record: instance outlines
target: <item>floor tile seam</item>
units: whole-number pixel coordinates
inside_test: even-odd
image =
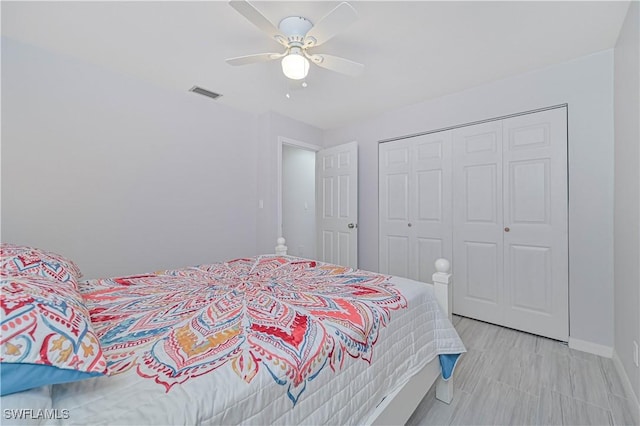
[[[527,358],[534,357],[539,357],[537,356],[543,357],[544,355],[536,352],[528,351],[520,347],[510,347],[505,350],[503,349],[501,352],[500,348],[491,348],[483,351],[486,352],[498,352],[501,354],[506,354],[513,353],[513,355],[518,357],[522,359],[523,361]]]
[[[603,410],[607,416],[609,420],[609,425],[613,425],[615,424],[613,414],[610,410]],[[565,412],[564,407],[560,403],[563,425],[572,426],[573,426],[573,423],[565,423]],[[599,408],[602,410],[600,407],[597,407],[587,403],[589,405],[591,405],[591,407]],[[580,401],[583,402],[585,401]],[[598,425],[601,426],[603,425]]]
[[[552,348],[543,348],[539,345],[537,343],[535,353],[539,354],[543,354],[545,352],[552,352],[563,355],[569,355],[567,354],[568,350],[568,347],[561,346],[560,342],[558,342],[560,347],[558,348],[550,347]],[[547,339],[545,338],[537,335],[538,339]],[[562,347],[566,348],[567,349],[562,349]]]
[[[614,408],[612,404],[611,405],[611,400],[610,400],[608,392],[607,393],[607,399],[606,397],[607,406],[609,407],[608,410],[610,413],[612,419],[613,421],[613,416]],[[606,387],[606,384],[605,385]]]
[[[460,403],[458,400],[456,407],[452,408],[450,414],[449,412],[446,421],[445,425],[450,425],[453,419],[453,414],[454,414],[457,407],[458,407]],[[436,403],[441,402],[439,403],[446,404],[447,408],[452,406],[454,404],[453,400],[450,404],[447,404],[436,399]],[[434,403],[430,408],[428,412],[423,416],[423,420],[425,418],[427,414],[437,406]],[[459,390],[455,390],[454,393],[454,399],[458,394]]]
[[[608,380],[609,376],[605,370],[604,364],[600,360],[599,364],[601,373],[604,379],[607,393],[627,400],[630,400],[624,387],[622,380],[614,366],[614,376],[611,378],[614,380]],[[614,392],[614,382],[617,382],[621,391],[620,393]]]
[[[534,397],[541,398],[542,396],[541,390],[542,388],[542,384],[541,386],[540,384],[539,389],[537,394],[524,389],[522,389],[519,387],[516,388],[522,392]]]
[[[475,390],[477,388],[478,380],[474,383],[472,383],[472,386],[468,384],[470,382],[466,381],[465,382],[467,385],[472,387],[472,391],[468,391],[464,390],[458,386],[456,386],[455,376],[455,372],[454,375],[454,389],[458,389],[462,391],[464,391],[470,394],[472,394]],[[478,379],[485,378],[490,378],[481,372],[479,373],[478,374]],[[469,371],[468,373],[470,376],[475,369],[476,368],[473,368],[469,367]],[[479,359],[476,359],[474,365],[477,364],[478,360]]]
[[[597,363],[601,368],[600,356],[584,352],[588,355],[575,355],[578,353],[583,352],[567,347],[569,346],[563,345],[561,341],[556,341],[562,348],[548,348],[548,350],[556,354],[561,355],[567,357],[571,359],[575,359],[591,363]],[[541,353],[545,351],[545,349],[538,350],[539,346],[536,346],[536,353]],[[542,336],[535,336],[539,339],[548,339]]]
[[[528,391],[519,388],[509,383],[502,381],[497,378],[495,378],[487,376],[481,376],[491,381],[501,383],[499,384],[504,385],[523,393],[524,393],[535,398],[541,398],[541,390],[539,394],[532,393]],[[542,390],[542,385],[541,388]]]
[[[608,408],[592,403],[594,402],[584,400],[584,399],[576,397],[572,395],[567,395],[567,394],[560,391],[553,389],[549,389],[553,392],[563,396],[579,402],[605,411],[612,412],[611,405],[607,397],[607,404]]]
[[[606,378],[606,376],[605,375],[605,380],[606,392],[609,396],[609,394],[614,395],[621,398],[628,399],[629,399],[624,391],[620,392],[615,392],[612,386],[609,386],[609,382]]]
[[[507,385],[520,391],[528,394],[535,397],[539,397],[541,389],[542,389],[542,385],[540,383],[538,394],[535,393],[528,390],[523,386],[519,386],[523,381],[524,372],[520,369],[518,369],[518,376],[517,381],[518,385],[513,384],[503,380],[499,380],[501,379],[492,375],[480,373],[480,376],[499,382],[505,385]],[[524,361],[521,358],[520,361]],[[487,371],[486,369],[482,371]]]
[[[564,353],[558,352],[559,355],[569,358],[569,360],[585,362],[593,365],[597,365],[598,369],[602,370],[601,364],[599,360],[587,357],[577,356],[570,353]]]
[[[572,394],[570,397],[576,400],[587,403],[594,406],[597,406],[603,409],[607,409],[607,408],[597,405],[592,401],[587,401],[581,398],[575,396],[576,390],[576,385],[574,377],[574,376],[570,371],[569,376],[570,387]],[[606,395],[607,392],[607,386],[606,381],[603,376],[602,378],[604,387],[603,388],[605,392]],[[607,394],[607,399],[606,404],[609,408],[610,410],[610,404],[609,399]]]
[[[609,411],[610,411],[613,418],[615,421],[615,418],[614,413],[618,411],[616,410],[615,410],[610,397],[612,395],[621,399],[624,400],[625,405],[630,408],[633,409],[633,402],[625,397],[621,397],[612,393],[608,392],[607,393],[607,401],[610,408]],[[633,412],[631,412],[631,416],[633,417]],[[620,416],[623,417],[625,416]]]
[[[553,388],[553,384],[550,384],[550,386],[542,385],[541,386],[540,394],[541,398],[544,392],[548,392],[555,393],[561,396],[592,406],[598,408],[602,410],[608,410],[610,409],[594,404],[593,402],[587,401],[583,399],[567,393],[554,387]]]
[[[611,425],[614,425],[619,426],[617,425],[624,426],[632,426],[636,424],[637,423],[629,423],[619,422],[615,421],[617,420],[615,415],[612,411],[611,414]],[[624,418],[622,415],[620,420],[624,420]]]
[[[615,419],[612,411],[608,411],[609,423],[611,426],[616,425]]]
[[[505,381],[501,380],[500,379],[500,378],[487,375],[481,375],[481,377],[483,377],[489,380],[500,383],[500,384],[505,385],[522,392],[529,393],[525,391],[520,389],[519,387]],[[518,383],[520,383],[521,379],[521,374],[518,378]],[[536,395],[530,394],[534,396]]]
[[[633,399],[627,398],[629,397],[619,395],[611,392],[607,392],[607,396],[613,396],[623,400],[627,403],[630,404],[631,407],[634,407],[634,403]]]
[[[460,389],[456,390],[467,395],[464,402],[458,401],[456,407],[452,411],[449,417],[448,421],[448,425],[453,425],[453,422],[456,417],[460,418],[464,418],[466,416],[466,412],[469,408],[469,405],[472,398],[474,398],[473,393]]]

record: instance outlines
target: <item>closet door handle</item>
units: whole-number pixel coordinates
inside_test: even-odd
[[[510,232],[510,228],[509,227],[505,227],[504,230],[506,232]]]
[[[412,227],[412,224],[410,223],[408,223],[408,227]]]

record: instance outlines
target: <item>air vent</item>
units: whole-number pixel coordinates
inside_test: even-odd
[[[222,96],[222,95],[205,89],[197,86],[193,86],[189,91],[193,92],[209,97],[213,99],[216,99]]]

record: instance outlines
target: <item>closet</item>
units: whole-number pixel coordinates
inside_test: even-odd
[[[453,311],[457,314],[564,341],[568,341],[568,203],[566,107],[558,107],[382,143],[379,147],[379,171],[380,271],[428,282],[436,257],[451,258],[454,276],[453,293]]]

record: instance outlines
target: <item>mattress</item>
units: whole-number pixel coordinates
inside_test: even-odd
[[[386,276],[288,256],[261,256],[228,262],[127,277],[85,281],[80,286],[110,368],[110,375],[72,383],[50,386],[50,401],[43,401],[50,418],[36,419],[41,424],[359,424],[366,422],[376,405],[439,355],[458,354],[466,350],[450,322],[440,309],[430,286],[412,280]],[[2,397],[3,408],[34,408],[25,401],[41,389]]]

